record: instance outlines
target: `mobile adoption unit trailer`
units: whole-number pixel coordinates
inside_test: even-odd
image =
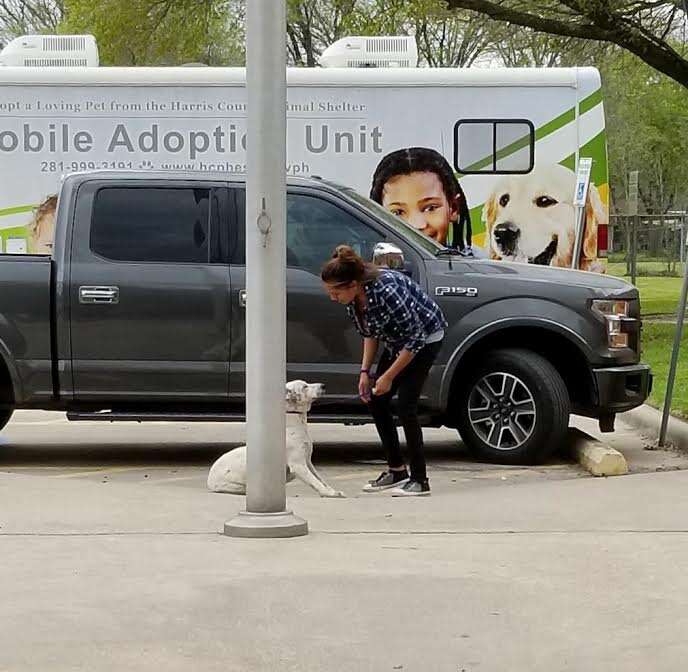
[[[380,160],[391,151],[413,147],[432,148],[445,157],[459,178],[469,204],[475,242],[492,257],[565,266],[575,225],[572,201],[579,157],[592,157],[593,164],[586,226],[595,234],[586,237],[583,254],[590,270],[602,270],[595,257],[605,257],[608,190],[605,128],[599,72],[591,67],[559,69],[301,68],[288,70],[288,174],[317,175],[351,186],[366,196],[370,193],[372,176]],[[58,68],[0,67],[0,253],[49,252],[51,229],[39,220],[49,221],[62,175],[70,172],[104,168],[209,170],[230,174],[245,171],[247,114],[244,68]],[[515,241],[511,247],[503,245],[509,231]],[[540,255],[538,251],[558,248],[560,252]]]

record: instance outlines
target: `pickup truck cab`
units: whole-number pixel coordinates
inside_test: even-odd
[[[245,188],[243,181],[218,174],[119,171],[72,174],[64,179],[59,199],[52,256],[0,256],[0,427],[8,421],[14,408],[63,410],[70,420],[243,420],[245,376],[245,304]],[[344,310],[324,293],[318,270],[337,244],[346,242],[368,259],[378,243],[387,243],[403,254],[403,272],[410,273],[441,306],[449,323],[444,344],[421,397],[421,415],[425,425],[456,427],[466,445],[481,457],[506,462],[541,462],[563,439],[571,412],[599,418],[602,429],[612,430],[615,414],[641,404],[650,392],[650,368],[640,363],[640,304],[637,289],[621,280],[603,275],[531,265],[466,258],[440,246],[355,191],[322,180],[293,178],[288,181],[287,267],[287,378],[325,383],[326,395],[312,410],[311,421],[357,423],[372,421],[356,393],[362,343]]]

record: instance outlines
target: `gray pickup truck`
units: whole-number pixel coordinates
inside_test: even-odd
[[[62,410],[70,420],[133,420],[228,421],[244,419],[245,335],[245,197],[244,182],[215,174],[96,172],[66,176],[60,192],[53,256],[0,256],[0,428],[6,424],[15,408]],[[444,345],[428,380],[420,403],[424,425],[456,427],[465,444],[481,458],[513,463],[542,461],[560,444],[572,413],[599,418],[601,429],[612,431],[615,415],[645,401],[652,381],[649,367],[640,363],[640,302],[636,288],[616,278],[570,270],[466,258],[433,242],[355,191],[317,179],[291,179],[288,184],[287,278],[287,378],[325,383],[327,395],[312,409],[312,421],[358,424],[370,421],[365,405],[356,397],[362,343],[341,306],[330,301],[321,284],[318,270],[336,245],[345,241],[369,259],[380,242],[400,252],[401,270],[415,278],[440,304],[449,322]]]

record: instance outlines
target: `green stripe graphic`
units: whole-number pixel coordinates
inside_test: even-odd
[[[574,106],[535,130],[535,141],[540,140],[570,123],[574,122],[576,117]],[[529,145],[529,135],[525,135],[512,143],[504,147],[497,151],[496,156],[498,160],[506,157]],[[602,90],[598,89],[579,103],[579,116],[589,111],[602,102]],[[467,167],[467,171],[478,171],[492,164],[493,157],[490,155]]]
[[[25,205],[23,206],[17,206],[9,208],[4,209],[0,209],[0,217],[5,216],[27,212],[31,212],[35,206],[33,205]]]
[[[587,112],[602,102],[602,89],[600,88],[584,99],[579,103],[579,114],[581,115]]]
[[[560,129],[566,125],[575,121],[575,109],[571,108],[557,117],[535,130],[535,137],[536,141],[541,139]]]

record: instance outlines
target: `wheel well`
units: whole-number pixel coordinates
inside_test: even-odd
[[[495,349],[518,348],[530,350],[542,356],[552,364],[562,377],[567,389],[572,406],[589,406],[594,398],[594,385],[589,365],[585,356],[578,347],[562,335],[545,329],[534,327],[510,327],[488,335],[476,342],[463,354],[453,377],[450,395],[454,395],[467,370],[466,364],[479,363],[487,352]]]
[[[0,355],[0,405],[14,405],[14,393],[11,376],[8,368],[3,358]]]

